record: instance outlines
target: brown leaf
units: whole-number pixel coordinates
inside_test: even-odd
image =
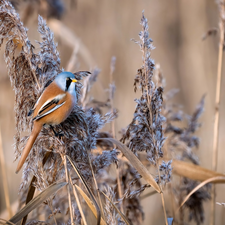
[[[122,152],[129,161],[133,166],[139,173],[145,181],[149,183],[158,193],[161,193],[161,191],[158,185],[151,174],[150,173],[137,157],[134,154],[129,148],[120,142],[115,139],[111,138],[100,138],[97,140],[106,140],[110,141],[116,145]]]
[[[204,181],[210,178],[218,176],[224,176],[224,174],[218,173],[216,172],[191,163],[186,162],[177,160],[173,160],[172,165],[173,169],[173,173],[178,175],[181,176],[186,177],[190,179],[200,181]],[[213,180],[212,183],[221,183],[221,181],[219,180]],[[222,183],[224,183],[223,181]]]
[[[225,176],[215,176],[217,177],[213,177],[206,180],[201,183],[197,186],[187,195],[182,203],[179,208],[180,209],[187,201],[193,193],[194,193],[202,187],[208,183],[217,183],[215,182],[221,183],[225,183]]]
[[[75,184],[76,189],[77,189],[82,196],[85,201],[93,213],[97,220],[98,217],[96,208],[94,204],[90,199],[84,192],[80,187]],[[106,223],[101,217],[100,225],[106,225]]]
[[[31,201],[17,213],[12,217],[9,221],[13,223],[17,223],[19,221],[30,212],[37,207],[47,199],[53,194],[57,192],[60,189],[67,184],[66,182],[62,182],[60,183],[56,183],[51,185],[42,192],[39,194]]]

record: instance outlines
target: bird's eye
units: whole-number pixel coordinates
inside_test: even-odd
[[[70,85],[72,81],[73,80],[69,77],[67,77],[66,80],[66,87],[65,91],[67,91],[68,90]]]

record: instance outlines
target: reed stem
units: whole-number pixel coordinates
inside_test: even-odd
[[[220,111],[219,111],[221,96],[221,87],[222,67],[223,50],[224,38],[224,22],[223,18],[224,10],[224,0],[220,3],[218,3],[219,5],[220,15],[219,28],[220,36],[219,45],[218,58],[217,75],[216,94],[215,105],[214,126],[213,150],[212,164],[212,168],[215,172],[217,170],[217,166],[218,148],[219,131],[219,127]],[[209,224],[214,225],[215,223],[215,202],[216,192],[214,183],[212,188],[211,203],[211,223]]]
[[[66,179],[67,184],[68,182],[67,187],[67,191],[69,204],[70,214],[71,224],[73,225],[74,223],[73,218],[73,214],[72,205],[70,191],[69,182],[69,178],[67,164],[66,157],[65,155],[61,155],[62,160],[64,164]]]
[[[77,203],[78,208],[80,212],[81,216],[83,220],[84,225],[87,225],[86,219],[83,212],[79,199],[76,189],[75,185],[73,185],[73,183],[70,174],[69,176],[70,184],[72,185],[73,193]]]
[[[6,173],[5,166],[5,162],[2,143],[1,129],[0,132],[0,159],[2,175],[3,186],[5,199],[6,206],[8,213],[10,219],[13,215],[10,203],[9,192]]]

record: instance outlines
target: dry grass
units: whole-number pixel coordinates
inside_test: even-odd
[[[142,224],[144,220],[144,214],[141,199],[146,198],[150,199],[153,194],[158,195],[161,200],[161,210],[164,215],[164,224],[185,224],[191,220],[198,224],[204,223],[204,211],[203,202],[210,199],[210,183],[225,183],[224,175],[216,172],[216,164],[218,140],[219,108],[216,106],[214,133],[214,149],[213,170],[208,170],[200,166],[196,151],[200,143],[199,139],[195,133],[200,126],[199,119],[204,109],[204,95],[191,116],[182,111],[179,105],[171,103],[171,99],[178,91],[172,90],[165,94],[165,82],[162,72],[151,57],[151,53],[154,48],[153,41],[149,36],[148,21],[142,12],[139,40],[134,42],[138,44],[142,53],[142,63],[134,79],[134,90],[137,94],[136,105],[131,123],[117,135],[114,120],[119,114],[114,108],[114,100],[115,86],[113,82],[113,75],[115,68],[115,58],[112,58],[110,66],[110,82],[108,99],[104,102],[94,99],[91,93],[91,89],[96,82],[100,71],[96,69],[90,73],[81,71],[74,74],[78,82],[76,87],[77,97],[77,104],[68,119],[61,124],[55,127],[56,131],[61,131],[65,135],[60,139],[55,136],[48,127],[44,127],[35,143],[23,169],[23,175],[18,200],[21,209],[11,218],[9,223],[18,223],[21,219],[23,224]],[[5,45],[5,59],[12,86],[15,92],[15,117],[16,123],[15,146],[16,160],[20,156],[27,138],[23,136],[25,131],[30,132],[33,122],[26,115],[48,83],[62,70],[57,46],[54,42],[54,35],[43,18],[39,15],[38,22],[38,28],[41,38],[39,43],[40,48],[36,51],[28,38],[26,29],[12,5],[7,0],[0,0],[0,17],[1,21],[0,34],[0,43]],[[67,68],[71,70],[77,67],[77,54],[80,54],[88,66],[93,66],[95,63],[89,51],[77,37],[59,21],[51,19],[48,23],[56,35],[63,35],[64,41],[69,43],[73,48],[73,52]],[[223,3],[219,3],[221,8],[220,35],[216,105],[220,104],[220,97],[222,58],[224,39],[223,21],[224,7]],[[40,10],[44,10],[45,19],[49,17],[49,7],[50,1],[41,1]],[[7,207],[10,213],[9,196],[6,194]],[[173,208],[168,200],[168,192],[173,202]],[[211,220],[214,221],[215,210],[213,207]],[[110,123],[109,132],[106,125]],[[151,188],[150,194],[145,193]],[[68,188],[62,188],[66,183]],[[211,198],[214,206],[215,199]],[[116,136],[121,136],[120,141]],[[4,160],[0,163],[4,166]]]
[[[11,218],[13,216],[11,207],[10,203],[9,192],[8,183],[6,175],[5,164],[5,159],[3,150],[2,139],[1,128],[0,130],[0,160],[2,175],[2,180],[4,191],[5,200],[8,213],[9,218]]]
[[[215,172],[217,169],[218,150],[219,130],[220,108],[221,94],[221,89],[222,69],[222,60],[223,56],[224,40],[224,29],[225,23],[224,19],[225,11],[225,2],[224,0],[220,0],[219,2],[218,0],[218,5],[220,14],[219,29],[220,36],[219,45],[218,57],[217,78],[216,90],[215,109],[214,128],[213,149],[212,168]],[[214,184],[212,188],[211,210],[211,225],[215,224],[215,202],[216,192]]]

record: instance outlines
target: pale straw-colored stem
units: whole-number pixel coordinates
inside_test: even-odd
[[[101,199],[99,190],[97,181],[96,180],[93,169],[91,161],[88,150],[87,152],[88,158],[92,174],[94,182],[97,192],[99,202],[100,206],[101,212],[102,215],[101,215],[104,221],[106,221],[104,213],[103,206]]]
[[[118,191],[119,199],[122,199],[123,194],[122,192],[122,188],[120,178],[120,163],[118,163],[118,167],[116,169],[117,181]],[[115,69],[115,65],[114,58],[111,59],[110,72],[110,84],[113,85],[113,74]],[[109,92],[110,97],[111,113],[113,113],[114,107],[113,95],[113,91],[110,87],[110,94]],[[112,120],[111,125],[111,130],[113,138],[116,138],[115,125],[115,120]],[[122,213],[124,213],[123,206],[123,199],[121,202],[121,206],[120,208]]]
[[[68,28],[65,24],[60,21],[56,19],[51,19],[47,21],[50,28],[54,33],[55,36],[60,38],[63,42],[74,49],[77,45],[79,45],[79,49],[78,53],[79,54],[86,64],[88,66],[93,69],[96,65],[96,63],[90,52],[86,46],[83,43],[76,35],[75,33]]]
[[[113,85],[113,75],[115,68],[115,59],[113,56],[111,60],[110,71],[110,84]],[[111,88],[109,88],[109,94],[111,108],[111,112],[112,114],[114,109],[113,94],[113,89]],[[111,125],[111,131],[114,139],[115,137],[116,139],[115,128],[115,120],[112,120]]]
[[[2,143],[1,130],[0,131],[0,159],[2,175],[2,180],[4,192],[4,195],[7,209],[9,218],[11,218],[13,216],[10,204],[9,194],[7,180],[6,172],[5,167],[5,163],[3,149]]]
[[[218,144],[218,135],[219,115],[220,117],[219,110],[220,101],[221,91],[221,86],[222,68],[223,49],[224,37],[224,24],[222,18],[221,19],[219,23],[220,37],[219,47],[218,58],[217,77],[216,92],[215,107],[215,111],[214,130],[213,149],[213,160],[212,164],[213,170],[216,170],[217,168],[217,162]],[[224,5],[221,5],[221,9],[224,13]]]
[[[73,214],[72,205],[70,191],[69,183],[69,179],[67,165],[66,156],[61,154],[61,157],[64,164],[66,179],[67,184],[68,182],[67,187],[67,191],[69,204],[70,214],[71,224],[73,225],[74,223],[73,218]]]
[[[122,199],[123,194],[122,189],[122,187],[120,179],[120,169],[119,164],[117,170],[116,168],[117,176],[117,181],[118,191],[119,199]],[[121,201],[121,205],[120,209],[122,213],[124,213],[123,204],[123,200]]]
[[[55,225],[57,225],[57,223],[56,219],[52,205],[52,198],[51,198],[48,204],[49,207],[52,213],[53,218],[55,223]]]
[[[215,107],[214,127],[213,150],[212,165],[212,168],[215,172],[217,169],[218,146],[219,132],[219,122],[220,114],[219,109],[221,97],[221,87],[222,67],[223,50],[224,38],[224,21],[223,17],[224,13],[224,0],[219,4],[220,15],[219,28],[220,35],[219,46],[218,57],[217,76],[216,92]],[[214,184],[212,188],[211,205],[211,223],[209,224],[214,225],[215,223],[215,200],[216,194],[215,190],[215,186]]]
[[[164,214],[165,224],[168,225],[167,215],[166,210],[164,198],[164,196],[161,185],[161,176],[159,168],[158,160],[156,161],[157,171],[158,169],[159,182],[159,187],[161,191],[160,193],[162,202],[163,210]],[[159,158],[157,153],[157,160],[158,158]]]
[[[70,174],[69,176],[70,184],[72,185],[73,193],[77,203],[78,208],[80,212],[81,216],[83,220],[84,225],[87,225],[86,219],[81,206],[78,195],[76,189],[75,185],[73,185],[73,183]]]
[[[168,225],[167,216],[165,206],[165,204],[163,192],[160,193],[161,197],[162,203],[164,213],[164,217],[166,225]]]
[[[66,71],[73,72],[71,73],[75,72],[73,71],[77,60],[77,56],[79,49],[79,48],[80,47],[78,43],[74,48],[73,52],[72,53],[69,61],[66,68]]]
[[[151,101],[152,101],[150,92],[149,88],[147,84],[148,84],[147,74],[147,70],[145,62],[146,60],[146,56],[145,47],[143,50],[143,62],[144,66],[145,82],[145,89],[147,93],[146,92],[147,97],[148,107],[150,113],[149,114],[149,123],[152,124],[153,124],[151,112]],[[158,172],[159,180],[159,187],[161,192],[160,193],[162,201],[163,211],[164,212],[165,224],[168,225],[166,210],[165,205],[164,196],[161,185],[161,175],[159,170],[159,166],[158,162],[159,158],[157,151],[156,153],[157,155],[156,164]],[[153,145],[155,146],[156,141],[155,140],[152,128],[151,129],[149,125],[148,127],[149,131],[150,132],[153,139]],[[144,30],[143,31],[144,33]]]

